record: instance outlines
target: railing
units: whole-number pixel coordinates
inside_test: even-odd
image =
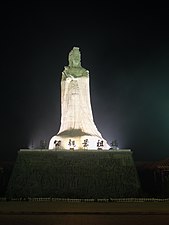
[[[2,197],[1,196],[0,201],[40,201],[38,202],[47,201],[54,201],[71,202],[165,202],[169,201],[169,198],[163,198],[165,199],[159,198],[117,198],[99,199],[81,199],[63,198],[30,198],[31,197],[25,198],[10,198]]]

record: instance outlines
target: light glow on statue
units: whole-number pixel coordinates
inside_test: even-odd
[[[69,66],[65,66],[62,73],[61,86],[61,123],[59,131],[56,136],[52,137],[49,144],[49,149],[74,149],[72,150],[81,149],[87,149],[91,150],[96,149],[109,149],[110,147],[107,142],[102,136],[96,127],[93,117],[90,98],[89,79],[89,71],[81,66],[81,55],[78,47],[75,47],[70,51],[68,60],[69,62]]]

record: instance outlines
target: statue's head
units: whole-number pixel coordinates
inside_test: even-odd
[[[81,53],[80,55],[79,47],[72,47],[74,48],[70,51],[69,56],[69,66],[72,67],[81,67]]]

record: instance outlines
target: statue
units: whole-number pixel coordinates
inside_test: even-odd
[[[56,136],[52,137],[49,144],[49,149],[55,149],[54,142],[60,140],[61,149],[70,149],[70,140],[73,140],[75,144],[73,149],[84,149],[84,140],[88,140],[88,149],[98,149],[97,145],[98,139],[103,143],[102,149],[109,149],[110,147],[107,142],[102,136],[100,132],[98,131],[94,122],[93,117],[90,99],[89,82],[89,71],[81,66],[81,55],[78,47],[74,47],[70,52],[68,57],[69,65],[64,67],[62,74],[61,85],[61,123],[59,131]]]

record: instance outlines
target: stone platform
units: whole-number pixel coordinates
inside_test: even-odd
[[[59,150],[59,151],[36,149],[31,150],[29,149],[23,149],[18,152],[17,159],[9,181],[6,196],[10,198],[31,197],[44,197],[67,198],[110,198],[133,197],[138,197],[140,190],[140,184],[132,155],[132,151],[128,150],[86,150],[81,151]]]

